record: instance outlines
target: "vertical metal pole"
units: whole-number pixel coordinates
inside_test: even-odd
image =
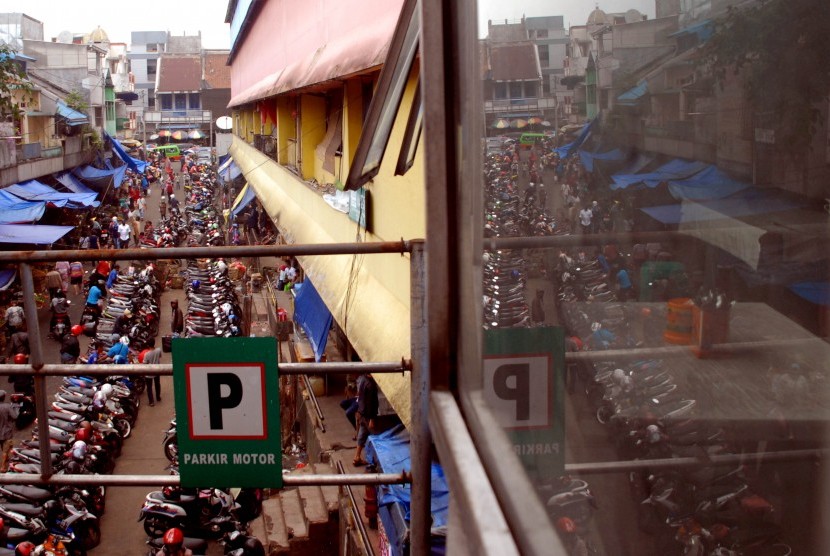
[[[20,262],[21,282],[24,295],[24,312],[26,319],[30,350],[30,363],[34,370],[39,371],[43,365],[43,353],[38,320],[37,308],[34,301],[35,294],[31,266],[27,263]],[[48,417],[47,413],[48,405],[46,387],[46,377],[42,374],[36,372],[34,376],[36,412],[39,425],[39,445],[42,477],[48,479],[53,473],[51,461],[50,440],[48,430]]]
[[[424,247],[424,242],[413,242],[410,258],[410,277],[411,299],[410,303],[411,325],[411,357],[412,361],[411,382],[411,403],[410,452],[412,477],[411,492],[411,554],[430,554],[431,500],[431,436],[428,422],[430,382],[429,352],[426,301],[426,277]]]

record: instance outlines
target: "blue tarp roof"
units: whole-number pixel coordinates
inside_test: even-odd
[[[714,166],[709,166],[685,179],[668,180],[669,191],[676,199],[703,200],[720,199],[731,196],[738,192],[751,187],[748,183],[738,181],[731,178]]]
[[[579,150],[580,159],[583,165],[588,172],[593,172],[594,166],[594,160],[622,160],[625,158],[625,154],[618,149],[614,149],[603,153],[595,153],[583,150]]]
[[[16,269],[5,269],[0,271],[0,291],[5,291],[14,281],[17,275]]]
[[[73,169],[73,174],[80,178],[90,180],[113,179],[113,187],[119,188],[125,177],[127,166],[122,166],[114,169],[104,170],[87,165],[85,166],[80,166]]]
[[[51,187],[36,180],[31,180],[6,187],[2,190],[8,192],[22,199],[30,201],[46,201],[60,208],[62,207],[73,208],[96,207],[100,205],[100,202],[96,200],[97,194],[93,192],[89,193],[66,193],[58,191]]]
[[[85,185],[69,171],[53,174],[53,177],[65,187],[71,191],[77,193],[95,194],[96,192],[89,188]]]
[[[74,228],[73,226],[31,225],[0,224],[0,243],[13,243],[45,245],[54,243]]]
[[[648,91],[647,81],[642,81],[636,85],[636,86],[621,94],[617,97],[617,101],[619,104],[630,105],[636,104]]]
[[[124,148],[116,139],[105,133],[105,136],[109,138],[113,146],[113,149],[122,161],[133,171],[139,173],[143,173],[146,168],[147,164],[146,162],[134,158],[127,154]]]
[[[710,165],[702,162],[694,161],[690,162],[679,159],[675,159],[662,166],[653,172],[641,174],[625,174],[619,173],[611,176],[612,180],[610,187],[612,190],[623,189],[633,185],[643,184],[645,186],[651,188],[657,187],[660,183],[672,180],[682,180],[700,172]]]
[[[826,282],[800,282],[789,285],[789,289],[798,295],[814,304],[826,306],[830,305],[830,283]]]
[[[63,117],[66,121],[68,125],[73,126],[88,124],[89,120],[86,115],[71,108],[62,101],[58,101],[57,106],[57,115]]]
[[[370,435],[366,455],[370,463],[377,463],[382,472],[398,474],[404,471],[411,471],[410,448],[410,436],[408,432],[403,426],[399,425],[378,435]],[[432,528],[444,526],[448,524],[449,490],[443,470],[439,463],[433,462],[431,466],[431,502]],[[411,493],[411,485],[384,485],[379,488],[379,504],[383,505],[398,502],[406,507],[406,518],[409,519],[409,513]]]
[[[749,187],[728,198],[706,200],[690,203],[664,205],[641,208],[641,210],[653,218],[665,224],[678,224],[682,222],[695,222],[728,218],[737,218],[781,212],[795,209],[806,206],[806,202],[790,195],[786,195],[777,190],[771,190],[754,187]]]
[[[325,352],[328,336],[332,321],[332,315],[314,287],[310,279],[306,279],[299,288],[295,299],[294,320],[304,331],[315,353],[315,359],[318,363]]]
[[[225,170],[220,170],[219,173],[221,179],[225,182],[229,182],[235,179],[242,174],[240,167],[234,162],[232,160]]]
[[[572,143],[568,145],[568,149],[565,154],[562,158],[566,158],[572,154],[574,150],[579,148],[588,138],[592,130],[594,124],[596,120],[592,120],[584,126],[576,140]]]
[[[247,182],[243,189],[237,197],[231,211],[232,215],[236,216],[247,207],[247,205],[257,196],[252,188]]]
[[[710,19],[704,19],[668,35],[670,37],[679,37],[693,34],[697,35],[699,43],[702,43],[708,41],[714,33],[715,27],[714,22]]]
[[[39,220],[44,214],[46,205],[46,201],[30,201],[24,200],[4,190],[0,190],[0,224],[10,224],[26,222],[33,222]]]

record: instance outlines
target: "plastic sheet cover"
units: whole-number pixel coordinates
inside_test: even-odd
[[[295,299],[294,319],[305,333],[315,353],[315,359],[318,363],[325,352],[328,336],[332,321],[332,315],[309,279],[306,279],[300,287]]]

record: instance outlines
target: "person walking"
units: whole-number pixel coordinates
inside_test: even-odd
[[[162,221],[166,218],[167,206],[166,200],[162,197],[159,203],[159,210]]]
[[[172,314],[171,329],[172,334],[182,334],[184,327],[184,321],[183,314],[178,304],[178,300],[172,300],[171,303]]]
[[[79,295],[81,292],[81,288],[84,275],[84,269],[83,264],[79,261],[74,261],[70,263],[69,277],[72,288],[75,295]]]
[[[536,290],[536,295],[532,302],[531,307],[531,318],[532,322],[541,324],[545,322],[545,315],[543,303],[544,290]]]
[[[6,322],[6,331],[7,337],[11,337],[14,333],[23,328],[25,320],[25,316],[23,308],[19,304],[17,300],[11,300],[10,306],[6,309],[4,317]]]
[[[160,375],[145,376],[145,381],[148,398],[148,402],[150,406],[154,406],[156,400],[161,403],[161,384]],[[139,354],[139,362],[145,364],[160,364],[161,360],[162,352],[161,348],[155,347],[155,338],[150,338],[147,343],[148,347]],[[155,386],[155,396],[154,398],[153,386]]]
[[[357,445],[353,465],[357,467],[366,465],[367,461],[362,457],[369,434],[375,432],[375,422],[378,412],[378,391],[377,386],[373,378],[368,374],[363,374],[358,377],[357,386],[358,409],[355,416],[358,428],[357,437]]]
[[[55,268],[59,273],[61,277],[61,285],[64,295],[68,293],[70,282],[70,277],[69,273],[70,269],[70,265],[69,261],[59,261],[55,263]]]
[[[123,249],[127,249],[129,246],[132,229],[128,223],[124,220],[120,220],[118,226],[119,244],[118,248]]]
[[[83,331],[83,326],[79,325],[74,325],[71,329],[71,334],[65,334],[61,340],[60,355],[61,362],[65,364],[75,364],[80,356],[80,346],[78,338]]]
[[[19,413],[18,408],[14,406],[6,400],[6,394],[5,390],[0,390],[0,446],[2,450],[2,462],[0,462],[0,472],[4,473],[8,471],[8,456],[13,444],[13,436],[15,428],[15,422]]]

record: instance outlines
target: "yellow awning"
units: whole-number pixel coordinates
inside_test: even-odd
[[[409,258],[394,254],[358,256],[356,261],[352,255],[314,256],[299,257],[307,275],[313,280],[314,286],[362,360],[368,362],[384,362],[397,361],[410,356],[410,313],[408,304],[404,304],[375,276],[367,268],[367,258],[372,257],[372,265],[409,265]],[[330,208],[320,195],[310,189],[295,175],[234,135],[230,152],[268,215],[276,223],[288,243],[305,244],[340,243],[354,241],[355,224],[348,216]],[[403,374],[377,374],[374,378],[406,427],[410,422],[410,377],[408,372]]]

